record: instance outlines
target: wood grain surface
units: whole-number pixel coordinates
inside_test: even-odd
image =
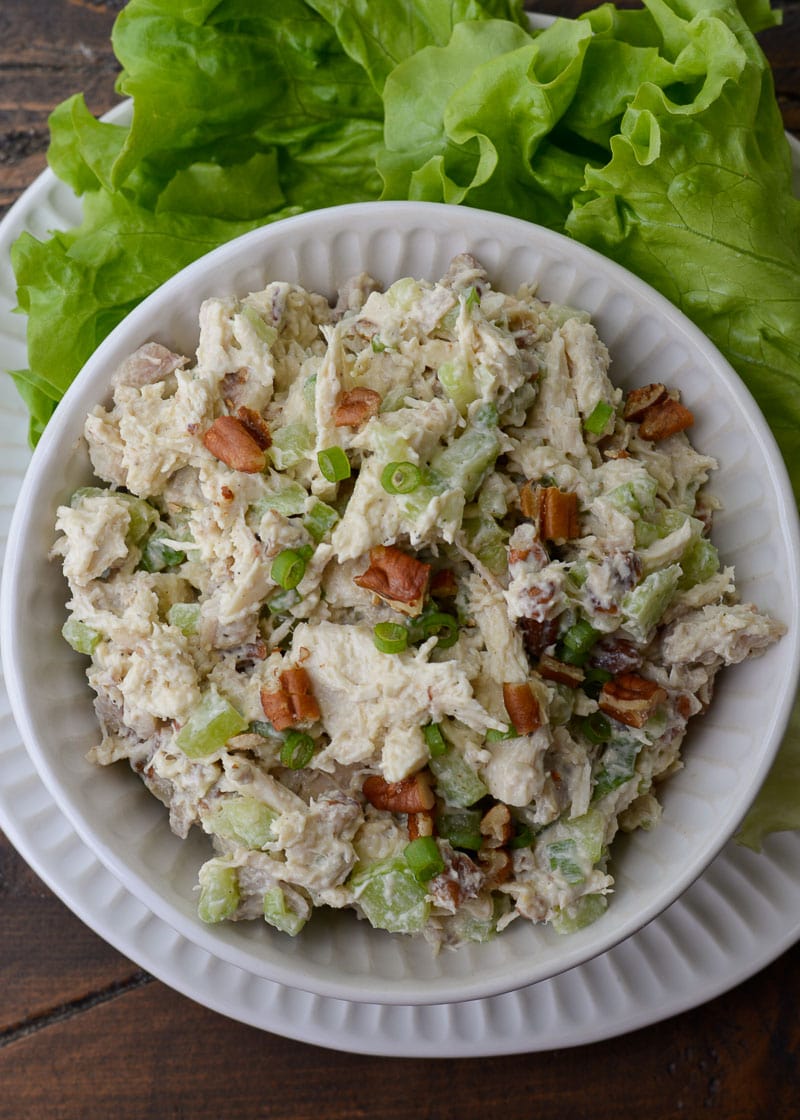
[[[107,1120],[111,1118],[190,1118],[269,1117],[278,1120],[381,1118],[428,1120],[460,1120],[529,1117],[539,1120],[664,1120],[675,1117],[718,1117],[727,1120],[789,1120],[799,1116],[800,1062],[800,945],[740,987],[693,1011],[623,1037],[580,1048],[489,1060],[419,1060],[363,1057],[305,1045],[228,1020],[176,994],[105,944],[63,906],[0,835],[0,1120]],[[90,109],[98,115],[115,104],[114,80],[118,68],[108,38],[122,0],[0,0],[0,214],[46,166],[47,114],[62,98],[83,89]],[[783,27],[760,36],[771,63],[786,127],[800,135],[800,1],[787,0]],[[571,16],[591,5],[580,0],[554,0],[540,8]]]

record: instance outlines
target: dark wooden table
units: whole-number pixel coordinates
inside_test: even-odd
[[[283,1118],[418,1118],[422,1120],[491,1120],[499,1116],[567,1120],[585,1117],[654,1120],[670,1117],[786,1120],[799,1116],[800,1062],[800,945],[793,948],[754,978],[700,1008],[626,1036],[580,1048],[487,1060],[418,1060],[363,1057],[314,1047],[240,1025],[191,1002],[140,970],[93,934],[45,887],[0,834],[0,1119],[8,1120],[78,1120],[258,1117]],[[45,167],[47,113],[56,103],[76,90],[85,90],[90,108],[99,115],[114,103],[115,63],[108,36],[121,0],[0,0],[0,214]],[[800,2],[785,0],[785,25],[760,37],[773,66],[786,127],[800,135]],[[572,16],[582,8],[581,0],[552,0],[544,9]]]

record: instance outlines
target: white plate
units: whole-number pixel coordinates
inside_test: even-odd
[[[221,962],[181,936],[128,893],[92,855],[51,800],[19,740],[3,694],[0,709],[0,760],[5,778],[0,795],[0,820],[13,843],[49,886],[93,929],[126,955],[184,994],[239,1020],[298,1039],[352,1051],[427,1056],[432,1038],[442,1056],[508,1053],[576,1044],[614,1035],[693,1006],[735,984],[773,959],[800,936],[800,835],[773,837],[761,857],[730,844],[703,878],[661,918],[601,958],[550,981],[508,995],[457,1005],[410,1008],[353,1004],[288,989]],[[0,366],[14,368],[24,363],[23,321],[7,314],[13,299],[13,281],[7,261],[8,246],[22,227],[41,235],[51,226],[71,224],[76,214],[75,201],[61,184],[46,172],[22,198],[0,229]],[[7,378],[0,381],[0,428],[3,460],[0,475],[0,529],[4,537],[26,459],[24,413]]]

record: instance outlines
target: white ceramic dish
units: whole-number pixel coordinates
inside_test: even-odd
[[[590,309],[614,357],[616,378],[624,385],[662,379],[678,387],[699,418],[693,441],[723,464],[714,488],[726,504],[715,537],[726,560],[735,563],[743,594],[789,621],[798,615],[797,525],[788,482],[771,436],[749,394],[704,337],[666,301],[602,257],[546,231],[501,216],[427,204],[387,203],[323,211],[270,226],[228,245],[191,266],[133,312],[96,353],[68,394],[35,453],[12,522],[3,584],[2,633],[5,672],[15,717],[40,775],[80,836],[133,895],[188,939],[211,954],[254,975],[329,997],[374,1003],[436,1003],[479,998],[534,982],[585,961],[633,933],[676,899],[705,868],[734,830],[767,772],[785,723],[797,677],[798,641],[795,629],[763,658],[727,672],[713,707],[687,744],[685,770],[670,782],[665,794],[665,819],[657,830],[628,842],[616,863],[617,893],[602,921],[566,939],[519,921],[494,942],[432,957],[426,945],[377,933],[346,914],[315,918],[302,936],[291,941],[254,922],[207,928],[195,918],[193,886],[207,843],[198,835],[183,843],[170,834],[164,812],[125,767],[100,771],[82,757],[96,731],[82,663],[59,639],[65,590],[56,566],[46,562],[56,505],[89,478],[88,459],[78,443],[85,413],[105,392],[108,377],[120,359],[150,337],[191,353],[196,339],[197,308],[206,295],[252,290],[271,278],[295,280],[332,294],[338,282],[364,267],[385,282],[406,274],[438,276],[454,253],[468,248],[483,260],[499,287],[539,277],[543,296]]]

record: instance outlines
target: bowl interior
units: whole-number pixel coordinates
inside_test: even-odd
[[[741,594],[788,623],[798,617],[797,518],[786,474],[772,437],[751,397],[725,361],[692,324],[656,293],[606,259],[554,233],[499,215],[432,204],[388,203],[336,208],[280,222],[232,242],[190,266],[137,308],[100,347],[69,391],[35,453],[15,511],[4,572],[2,626],[5,672],[15,718],[40,775],[80,835],[129,890],[188,939],[256,975],[328,996],[379,1003],[436,1003],[484,997],[544,979],[604,951],[645,924],[679,896],[731,837],[769,768],[788,716],[799,670],[796,628],[760,658],[721,673],[712,709],[691,728],[684,747],[684,768],[663,787],[664,818],[656,830],[619,841],[614,850],[615,895],[599,922],[567,938],[519,919],[495,941],[433,956],[427,944],[373,930],[350,913],[322,912],[293,940],[256,921],[207,927],[195,915],[196,870],[209,854],[208,841],[195,830],[186,842],[170,834],[166,812],[124,764],[100,770],[84,759],[98,733],[82,659],[60,639],[67,589],[56,562],[49,561],[56,507],[92,476],[81,429],[88,409],[107,396],[109,377],[121,359],[150,338],[192,355],[197,342],[197,310],[206,296],[256,291],[272,279],[290,280],[333,296],[339,283],[364,269],[386,285],[404,274],[437,279],[455,254],[469,249],[486,266],[495,286],[509,290],[538,279],[540,296],[589,310],[612,355],[612,377],[624,387],[660,380],[677,387],[696,417],[692,443],[720,461],[712,486],[723,506],[713,536],[725,562],[734,564]]]

